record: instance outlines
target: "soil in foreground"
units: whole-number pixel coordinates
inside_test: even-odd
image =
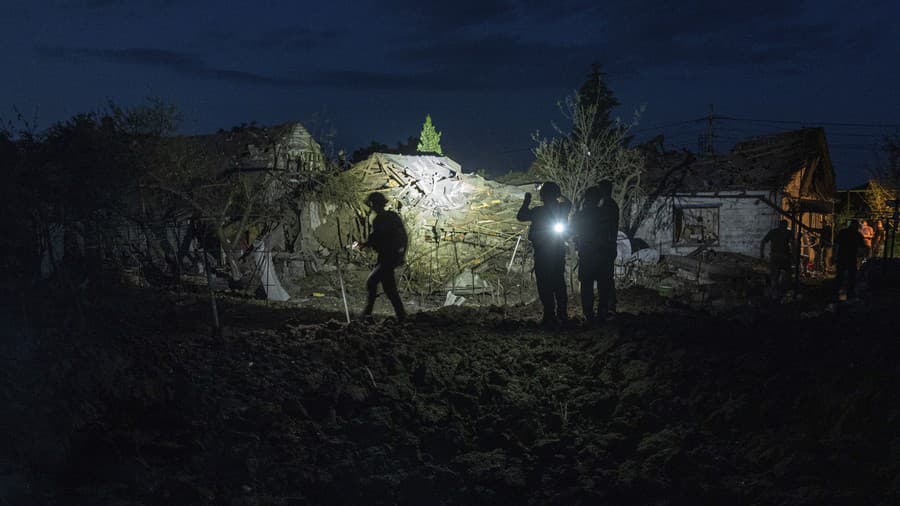
[[[622,294],[623,311],[601,329],[542,330],[535,324],[536,307],[455,307],[413,314],[409,322],[339,323],[342,313],[226,298],[220,307],[226,327],[223,341],[210,338],[206,298],[148,291],[125,291],[89,309],[92,330],[66,335],[52,329],[10,331],[2,350],[0,427],[5,434],[0,461],[0,504],[679,504],[900,504],[900,383],[897,296],[881,296],[831,312],[792,305],[736,309],[719,314],[668,305],[649,291]]]

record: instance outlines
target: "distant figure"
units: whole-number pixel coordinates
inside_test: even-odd
[[[855,280],[857,269],[857,258],[860,250],[865,248],[865,241],[859,230],[859,223],[855,220],[851,220],[847,227],[838,232],[834,242],[836,261],[836,273],[834,294],[837,299],[846,281],[846,293],[848,298],[854,297]]]
[[[865,246],[862,255],[864,258],[868,258],[872,255],[872,251],[873,239],[875,235],[875,231],[869,224],[867,220],[862,220],[859,227],[859,231],[863,238]]]
[[[815,263],[817,259],[817,252],[819,248],[819,235],[811,231],[807,232],[801,233],[801,269],[805,274],[815,270]]]
[[[764,237],[761,242],[760,249],[760,258],[765,259],[765,247],[766,243],[771,243],[770,247],[769,264],[769,280],[773,298],[780,298],[789,277],[789,273],[791,264],[791,248],[792,234],[788,227],[787,221],[782,220],[777,227],[769,231]]]
[[[877,257],[881,257],[883,256],[886,239],[886,232],[882,220],[877,220],[874,233],[872,248],[873,256]]]
[[[826,223],[819,231],[821,239],[821,270],[826,273],[830,271],[833,265],[833,253],[832,226]]]
[[[534,251],[534,270],[539,298],[543,306],[543,325],[550,327],[567,322],[567,293],[565,283],[565,238],[567,233],[568,215],[571,209],[571,202],[561,195],[560,187],[555,182],[546,182],[541,186],[540,195],[543,205],[530,209],[531,193],[526,193],[523,203],[517,214],[518,221],[531,221],[528,237],[532,243]]]
[[[403,223],[399,215],[395,212],[386,210],[387,199],[382,193],[374,192],[367,197],[365,203],[376,215],[372,223],[372,231],[367,240],[359,245],[360,250],[371,247],[377,252],[377,262],[367,279],[367,301],[362,313],[364,317],[371,317],[377,293],[378,284],[381,284],[394,309],[398,321],[404,320],[406,316],[402,301],[399,295],[394,273],[394,269],[404,263],[408,240],[407,234]]]
[[[612,198],[612,185],[610,181],[603,181],[597,185],[586,190],[582,209],[573,218],[573,229],[579,256],[579,276],[582,307],[585,318],[591,324],[598,324],[605,320],[611,307],[615,302],[614,267],[617,251],[619,208],[617,204]],[[596,314],[594,310],[594,283],[597,283],[598,297]]]

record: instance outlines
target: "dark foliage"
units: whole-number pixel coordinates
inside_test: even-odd
[[[596,137],[598,133],[613,126],[612,111],[621,104],[606,83],[605,79],[606,75],[602,72],[600,63],[594,63],[588,76],[578,91],[578,100],[586,104],[596,105],[597,112],[590,127],[590,131],[587,135],[588,138]]]

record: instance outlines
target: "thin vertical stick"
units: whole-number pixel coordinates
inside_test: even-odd
[[[200,233],[200,227],[193,219],[191,224],[194,237],[196,237],[200,246],[202,246],[201,251],[204,270],[206,274],[208,290],[210,299],[211,311],[213,323],[212,333],[213,337],[221,338],[222,334],[220,324],[219,317],[212,280],[212,274],[207,255],[207,250],[204,239]]]
[[[521,235],[522,234],[518,235],[517,241],[515,246],[507,268],[507,272],[510,272],[511,269],[519,246],[521,241]]]
[[[339,258],[339,254],[335,256],[336,258],[336,262],[337,270],[343,303],[345,311],[345,315],[347,323],[350,324],[350,318],[348,305],[345,287],[340,266]]]
[[[221,330],[215,295],[212,282],[212,274],[206,254],[206,249],[204,248],[203,253],[205,272],[206,270],[208,288],[210,299],[211,308],[213,323],[213,334],[218,337],[221,336]]]

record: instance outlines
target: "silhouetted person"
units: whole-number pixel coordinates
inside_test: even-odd
[[[377,289],[379,282],[393,307],[397,318],[402,321],[407,316],[399,295],[394,273],[394,269],[404,263],[408,240],[407,234],[401,218],[396,212],[386,210],[387,198],[379,192],[373,192],[367,197],[365,204],[377,214],[372,223],[372,231],[367,240],[359,245],[360,249],[370,247],[377,252],[377,261],[366,282],[367,292],[367,300],[363,313],[364,318],[371,316],[377,294]]]
[[[872,256],[877,257],[883,257],[884,249],[886,238],[886,231],[883,223],[880,219],[876,221],[876,225],[874,229],[874,235],[872,243]]]
[[[865,258],[870,258],[872,255],[872,245],[875,234],[874,228],[870,226],[867,220],[862,220],[859,227],[859,231],[864,241],[864,250],[861,255]]]
[[[821,243],[822,246],[821,251],[821,259],[822,271],[826,273],[829,272],[834,262],[833,251],[833,246],[832,227],[827,223],[820,229]]]
[[[846,281],[846,293],[848,298],[854,296],[855,281],[857,270],[857,258],[860,251],[866,247],[864,239],[859,230],[859,223],[853,219],[846,227],[837,233],[834,242],[836,261],[835,298],[839,297],[840,291]]]
[[[602,181],[599,185],[586,189],[583,206],[573,219],[573,229],[579,256],[579,274],[582,308],[586,319],[593,324],[602,322],[606,317],[615,297],[614,276],[614,264],[617,253],[619,207],[611,197],[612,185],[610,181]],[[596,314],[594,310],[594,283],[597,284],[598,296]]]
[[[760,249],[760,258],[765,259],[765,244],[771,242],[769,260],[769,279],[773,297],[778,298],[782,295],[784,286],[789,276],[791,261],[790,257],[791,251],[792,234],[788,227],[787,221],[782,220],[777,227],[769,231],[764,237],[761,242]]]
[[[543,205],[530,209],[531,193],[526,193],[523,203],[517,214],[518,221],[531,221],[528,237],[532,243],[534,252],[534,270],[539,298],[543,306],[543,318],[542,323],[546,326],[552,326],[567,321],[567,293],[565,283],[565,238],[567,233],[568,215],[571,209],[571,202],[561,195],[560,187],[554,182],[546,182],[541,186],[540,195]]]

